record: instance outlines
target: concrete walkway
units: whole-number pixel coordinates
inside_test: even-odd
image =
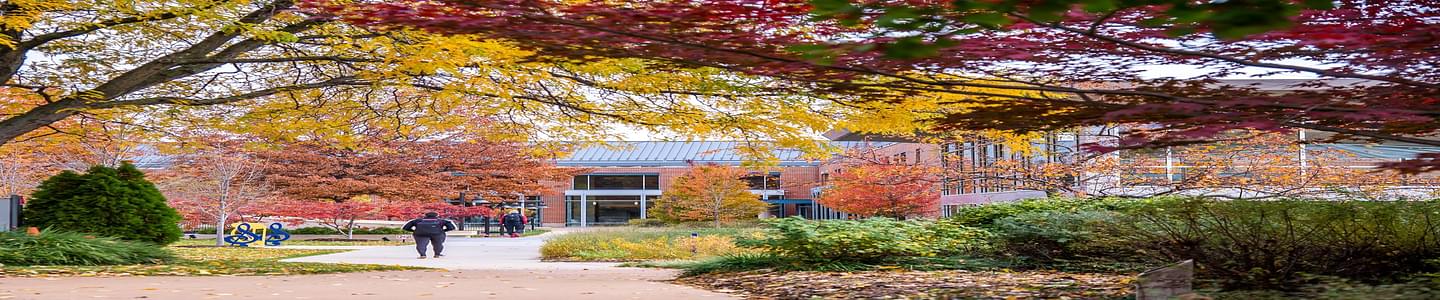
[[[559,235],[564,232],[552,232],[541,235],[521,238],[448,238],[445,244],[445,258],[417,259],[418,254],[413,246],[367,247],[359,250],[327,255],[313,256],[291,259],[284,261],[299,262],[373,264],[398,265],[437,268],[453,270],[559,270],[614,269],[617,264],[611,263],[579,263],[541,262],[539,250],[545,239]]]
[[[662,282],[676,275],[674,270],[621,268],[609,263],[548,263],[539,261],[538,247],[553,234],[514,239],[496,238],[457,238],[446,241],[446,258],[416,260],[413,246],[373,247],[342,253],[293,259],[287,261],[308,262],[388,264],[441,268],[445,270],[374,272],[322,275],[233,277],[0,278],[0,299],[169,299],[184,300],[207,299],[556,299],[732,299],[733,296]]]

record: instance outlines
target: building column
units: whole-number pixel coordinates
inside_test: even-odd
[[[648,219],[648,214],[647,216],[648,207],[649,195],[642,194],[640,197],[640,219]]]
[[[588,209],[588,203],[586,194],[580,194],[580,210],[579,214],[580,222],[580,227],[587,227],[588,225],[587,221],[588,217],[587,213]]]

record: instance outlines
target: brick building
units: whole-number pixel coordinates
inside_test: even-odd
[[[648,207],[675,179],[687,172],[692,164],[708,164],[740,166],[746,159],[735,150],[740,142],[705,141],[697,142],[638,141],[634,142],[613,142],[608,146],[590,146],[582,148],[556,160],[556,164],[562,167],[582,168],[587,171],[567,182],[550,183],[550,188],[533,197],[545,204],[540,217],[544,226],[581,226],[626,224],[629,220],[646,218]],[[763,217],[844,218],[843,214],[816,204],[814,200],[816,188],[822,184],[825,161],[803,159],[799,151],[777,150],[774,154],[778,161],[774,168],[752,169],[748,180],[752,192],[773,206]],[[836,142],[839,147],[886,146],[894,143]]]

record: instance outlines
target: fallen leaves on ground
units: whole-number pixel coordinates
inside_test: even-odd
[[[755,271],[740,273],[721,273],[679,278],[677,283],[758,299],[900,299],[908,298],[929,299],[1096,299],[1123,298],[1131,293],[1131,276],[1108,274],[1089,274],[1035,271],[1018,272],[962,271],[878,271],[856,272],[788,272]]]
[[[173,263],[149,265],[85,266],[0,266],[0,278],[7,277],[91,277],[95,276],[110,277],[135,276],[223,276],[250,275],[289,275],[334,273],[389,270],[408,270],[421,268],[397,266],[357,264],[295,263],[278,261],[288,258],[345,252],[345,250],[291,249],[231,247],[169,247],[180,260]]]

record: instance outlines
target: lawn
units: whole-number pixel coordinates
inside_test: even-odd
[[[98,276],[188,276],[249,275],[290,275],[392,270],[411,270],[424,268],[380,265],[349,264],[301,263],[279,262],[283,259],[343,252],[348,250],[328,250],[227,247],[182,247],[172,246],[167,248],[175,253],[179,260],[170,264],[147,265],[85,266],[0,266],[0,277]]]
[[[607,228],[571,233],[550,239],[541,248],[542,259],[557,261],[636,261],[659,260],[691,260],[728,254],[749,252],[752,250],[735,245],[736,237],[753,234],[756,229],[740,228],[646,228],[623,227],[619,228]],[[693,233],[698,237],[690,237]]]

